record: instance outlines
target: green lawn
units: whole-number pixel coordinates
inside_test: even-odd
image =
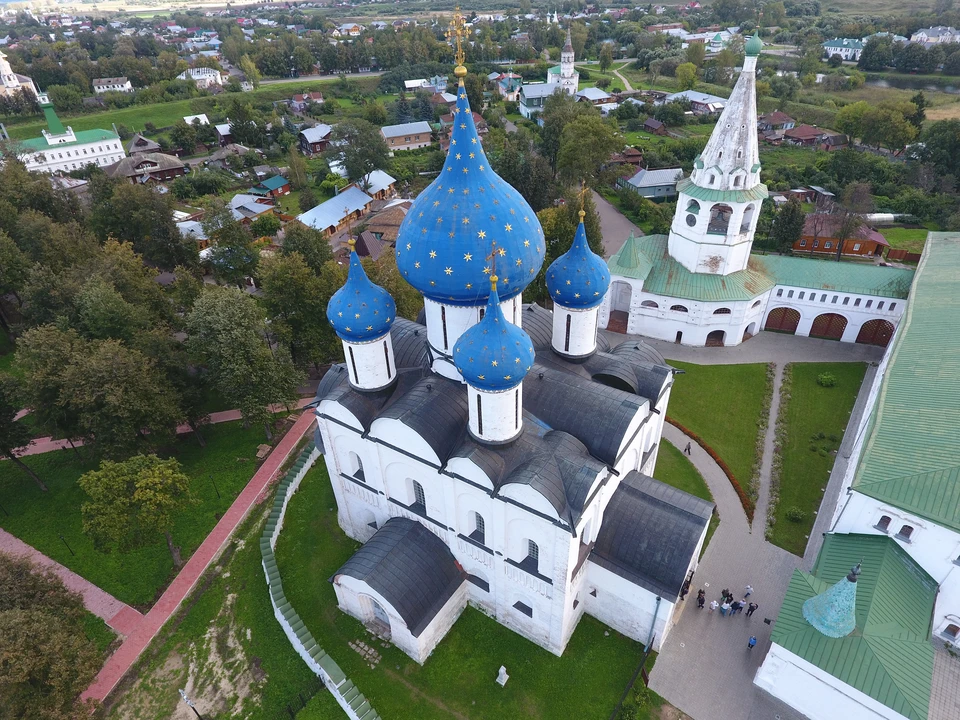
[[[95,129],[111,129],[111,124],[124,125],[132,131],[142,130],[147,122],[151,122],[158,128],[171,126],[184,116],[209,111],[217,100],[230,95],[221,95],[220,98],[204,97],[178,101],[137,105],[121,109],[111,109],[100,112],[73,116],[61,115],[62,122],[76,131]],[[257,90],[241,94],[244,99],[252,102],[287,98],[294,93],[323,89],[338,80],[311,81],[291,80],[287,82],[264,85]],[[40,136],[40,130],[46,128],[45,120],[39,118],[6,126],[12,139],[26,139]],[[350,80],[351,84],[363,90],[371,89],[379,78]],[[353,107],[353,102],[346,99],[338,99],[341,108],[348,109]]]
[[[684,491],[702,499],[713,502],[712,494],[701,475],[683,453],[669,442],[661,441],[654,476],[657,480]],[[719,517],[716,510],[711,518],[701,553],[705,551],[719,523]]]
[[[334,590],[327,580],[359,545],[344,535],[337,524],[334,497],[323,463],[318,463],[306,476],[296,496],[290,501],[276,553],[286,596],[318,642],[333,657],[382,717],[400,720],[448,720],[458,718],[481,720],[569,718],[607,720],[643,654],[641,645],[613,631],[606,637],[604,625],[585,615],[561,658],[550,654],[472,607],[468,607],[422,668],[395,647],[377,647],[383,659],[374,670],[347,644],[354,639],[370,640],[361,624],[338,610]],[[505,665],[512,679],[503,689],[493,683],[500,665]]]
[[[25,462],[42,478],[50,490],[45,493],[9,461],[0,462],[0,493],[6,514],[0,515],[0,527],[76,572],[126,603],[141,607],[150,605],[172,576],[172,560],[162,537],[155,543],[127,554],[106,554],[95,549],[91,540],[83,534],[80,507],[85,495],[76,482],[84,472],[97,467],[94,461],[78,459],[71,449],[23,458]],[[237,422],[207,427],[202,431],[209,444],[201,449],[192,435],[181,436],[175,447],[176,456],[192,480],[192,491],[197,503],[178,514],[172,535],[176,544],[181,547],[184,562],[192,554],[253,475],[256,467],[256,447],[265,440],[261,427],[245,429]]]
[[[299,709],[298,693],[311,685],[314,675],[294,651],[273,614],[263,574],[259,544],[264,518],[262,504],[237,531],[215,568],[211,568],[143,656],[133,675],[137,680],[133,686],[122,686],[109,717],[143,720],[172,717],[181,701],[178,692],[191,678],[199,711],[206,720],[237,718],[276,720],[288,705]],[[305,710],[301,718],[339,719],[345,717],[328,691],[322,688],[310,705],[317,708],[317,715]],[[250,692],[246,699],[237,701],[237,694]]]
[[[773,511],[775,519],[770,540],[775,544],[798,555],[802,555],[815,520],[835,457],[867,367],[862,363],[792,363],[786,367],[791,376],[789,398],[784,398],[780,408],[780,429],[784,436],[781,449],[782,467],[779,486],[779,501]],[[836,386],[827,388],[819,386],[817,379],[821,373],[832,373],[837,379]],[[806,514],[801,522],[788,521],[786,514],[791,507],[797,507]]]
[[[717,365],[705,366],[669,360],[670,365],[683,370],[687,374],[676,376],[668,407],[668,415],[703,439],[725,462],[744,490],[748,490],[756,455],[756,447],[764,396],[767,390],[766,364]]]
[[[900,227],[887,227],[878,230],[890,244],[892,248],[906,250],[909,252],[918,253],[922,252],[929,230],[921,228],[917,229]]]

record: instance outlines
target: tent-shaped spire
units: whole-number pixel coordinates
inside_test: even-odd
[[[856,628],[856,594],[857,582],[862,566],[858,563],[847,576],[825,591],[806,600],[802,606],[802,616],[818,631],[831,638],[840,638],[848,635]]]

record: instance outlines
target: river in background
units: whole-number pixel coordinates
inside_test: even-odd
[[[894,88],[910,90],[922,90],[930,92],[938,92],[956,95],[960,95],[960,78],[954,79],[947,79],[940,76],[883,76],[872,74],[867,74],[865,84],[869,86],[887,88]]]

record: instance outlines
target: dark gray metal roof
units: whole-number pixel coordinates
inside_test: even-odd
[[[394,361],[397,369],[429,367],[429,358],[427,348],[427,334],[425,326],[402,318],[396,318],[391,330],[394,352]]]
[[[491,479],[497,491],[510,484],[526,484],[537,490],[554,507],[560,518],[573,526],[580,518],[592,483],[607,466],[590,455],[586,446],[571,434],[546,428],[528,413],[525,413],[522,434],[511,443],[500,445],[485,445],[467,435],[452,456],[471,459]]]
[[[632,394],[600,384],[587,378],[543,365],[537,362],[528,373],[523,384],[523,403],[525,408],[551,428],[569,433],[583,442],[590,454],[611,466],[616,462],[619,449],[630,423],[643,401]]]
[[[624,476],[606,508],[598,537],[590,558],[592,562],[670,601],[678,596],[685,578],[686,570],[701,535],[708,522],[715,505],[632,470]]]
[[[430,373],[420,379],[402,394],[397,393],[396,398],[379,416],[399,420],[416,432],[430,445],[442,463],[446,461],[466,432],[468,421],[468,397],[465,385],[445,378],[437,374]]]
[[[550,350],[552,342],[552,334],[553,316],[551,312],[534,303],[523,306],[523,312],[521,318],[522,327],[530,337],[536,350]]]
[[[333,576],[344,575],[363,581],[390,603],[403,619],[413,636],[418,637],[467,577],[445,543],[420,523],[404,518],[395,518],[388,520]]]

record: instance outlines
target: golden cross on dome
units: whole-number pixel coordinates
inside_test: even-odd
[[[466,34],[465,20],[460,10],[459,6],[456,6],[452,21],[446,33],[447,39],[456,44],[455,57],[456,67],[454,72],[455,76],[462,79],[466,75],[465,60],[465,53],[463,47],[464,38]]]
[[[585,216],[584,206],[586,194],[589,190],[586,185],[584,181],[581,181],[581,189],[578,194],[580,202],[579,219],[580,217],[581,222]]]
[[[498,250],[496,241],[494,240],[491,244],[491,253],[485,259],[490,262],[490,266],[492,269],[492,277],[496,277],[496,259],[498,254]]]

